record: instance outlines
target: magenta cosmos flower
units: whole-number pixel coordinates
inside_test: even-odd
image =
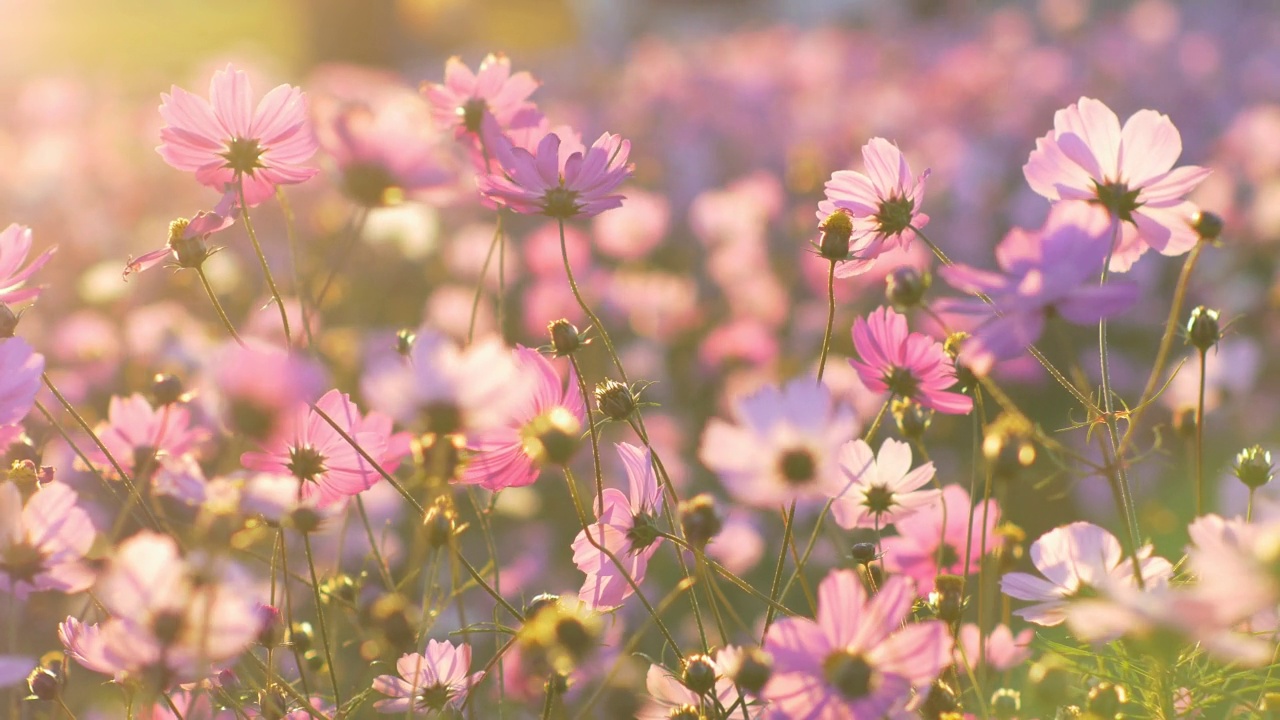
[[[1113,586],[1137,586],[1131,559],[1124,553],[1118,540],[1103,528],[1086,522],[1077,522],[1050,530],[1035,541],[1030,548],[1030,558],[1045,579],[1026,573],[1008,573],[1000,580],[1003,592],[1013,598],[1036,602],[1031,606],[1018,610],[1014,613],[1032,623],[1051,627],[1064,621],[1070,600],[1093,596],[1100,590]],[[1146,544],[1138,552],[1145,588],[1166,587],[1173,568],[1167,560],[1152,556],[1152,547]]]
[[[42,487],[34,493],[24,506],[20,492],[13,482],[0,483],[0,589],[24,600],[33,591],[55,590],[66,594],[88,589],[94,577],[82,560],[94,541],[95,531],[89,515],[76,504],[77,494],[64,484],[55,482]]]
[[[1128,310],[1138,299],[1139,289],[1135,283],[1115,282],[1099,285],[1097,281],[1111,247],[1110,222],[1105,211],[1094,205],[1076,202],[1055,204],[1043,229],[1033,232],[1016,229],[1010,232],[996,249],[997,261],[1004,275],[960,265],[940,268],[940,275],[956,289],[975,295],[986,293],[992,305],[976,298],[954,301],[946,305],[951,311],[987,317],[995,310],[999,315],[984,322],[963,344],[959,359],[976,374],[985,375],[995,361],[1014,358],[1025,348],[1038,340],[1048,319],[1058,316],[1074,324],[1092,324]]]
[[[570,433],[576,438],[586,424],[586,408],[572,371],[567,383],[563,383],[551,362],[534,349],[518,346],[512,353],[520,373],[532,379],[532,386],[516,403],[503,423],[496,427],[469,434],[466,439],[467,463],[460,481],[465,484],[477,484],[492,491],[532,484],[536,480],[547,457],[539,437],[542,431]]]
[[[1022,171],[1033,190],[1052,201],[1083,200],[1101,205],[1122,225],[1110,269],[1123,272],[1149,247],[1165,255],[1179,255],[1188,251],[1199,240],[1189,221],[1197,208],[1185,198],[1211,171],[1197,166],[1172,167],[1182,152],[1180,134],[1167,116],[1152,110],[1141,110],[1129,118],[1121,128],[1117,115],[1099,100],[1082,97],[1077,103],[1054,113],[1054,129],[1038,141]]]
[[[922,593],[933,592],[938,574],[963,575],[978,572],[983,554],[981,543],[984,518],[986,522],[986,552],[990,553],[1001,545],[1001,537],[994,531],[999,522],[999,507],[994,499],[973,507],[967,490],[959,486],[949,485],[943,489],[940,501],[900,520],[895,524],[899,535],[882,540],[884,569],[907,575],[915,580]],[[970,532],[969,517],[971,507],[973,511],[973,526]]]
[[[890,577],[870,599],[856,573],[840,569],[829,574],[820,584],[816,622],[805,618],[789,618],[776,622],[768,631],[763,648],[774,658],[773,674],[760,693],[771,704],[769,717],[781,720],[877,720],[900,712],[914,690],[926,688],[951,661],[953,642],[944,622],[935,620],[903,624],[907,620],[916,596],[912,582],[902,577]]]
[[[432,639],[428,641],[423,654],[412,653],[403,655],[397,662],[396,666],[399,676],[383,675],[375,677],[372,689],[390,697],[375,702],[374,707],[378,712],[428,714],[442,711],[447,707],[457,708],[465,698],[469,690],[482,677],[480,672],[469,674],[472,649],[465,643],[458,646]]]
[[[12,425],[22,420],[30,411],[34,404],[36,395],[41,385],[41,378],[45,365],[45,359],[43,355],[36,353],[24,339],[15,337],[0,339],[0,426]]]
[[[836,271],[837,277],[847,277],[867,272],[878,256],[895,246],[906,248],[911,238],[906,232],[925,227],[929,217],[918,211],[929,171],[914,179],[902,151],[891,142],[879,137],[870,140],[862,149],[866,174],[849,170],[836,171],[825,185],[825,199],[819,203],[817,214],[819,220],[824,224],[833,213],[846,213],[852,225],[851,261],[840,264]]]
[[[375,109],[361,104],[351,105],[340,110],[320,137],[320,143],[334,161],[341,176],[341,188],[347,197],[365,207],[382,207],[398,205],[405,200],[451,185],[457,179],[457,173],[442,151],[439,133],[405,102],[385,102]]]
[[[317,508],[325,508],[343,501],[373,486],[381,477],[381,473],[358,452],[319,412],[324,413],[387,472],[394,471],[409,449],[406,436],[392,437],[392,418],[374,411],[365,417],[346,394],[335,389],[329,391],[316,402],[314,408],[306,404],[296,407],[294,420],[287,424],[287,431],[269,440],[260,451],[244,453],[241,457],[243,466],[259,471],[293,476],[302,482],[298,491],[301,499],[314,501]]]
[[[44,251],[25,267],[21,267],[30,252],[33,238],[32,230],[28,227],[13,223],[0,232],[0,303],[18,303],[36,298],[42,292],[42,287],[23,288],[24,283],[37,271],[44,266],[56,251],[56,247],[52,247]]]
[[[513,145],[490,120],[483,129],[486,145],[500,165],[500,171],[476,178],[479,190],[487,198],[522,214],[539,214],[563,220],[576,216],[590,217],[622,205],[623,196],[612,192],[632,174],[634,166],[627,163],[631,142],[605,132],[589,148],[563,147],[560,133],[549,132],[540,140],[534,153]]]
[[[318,171],[303,164],[315,154],[318,144],[312,132],[305,97],[300,89],[286,84],[275,87],[254,108],[248,75],[229,64],[226,68],[215,73],[210,83],[209,100],[194,95],[174,85],[169,94],[162,94],[161,115],[167,124],[161,130],[161,142],[157,150],[170,165],[180,170],[194,172],[198,182],[220,192],[242,182],[246,204],[254,207],[272,196],[277,185],[302,183]]]
[[[717,418],[710,421],[703,434],[699,451],[700,461],[717,474],[724,485],[740,501],[754,506],[767,507],[803,498],[819,498],[837,496],[847,484],[836,460],[841,445],[852,438],[856,430],[856,420],[851,410],[834,399],[825,384],[818,383],[811,377],[797,377],[782,387],[766,386],[734,403],[735,425]]]
[[[864,318],[856,318],[852,331],[853,343],[861,360],[849,360],[865,387],[876,392],[888,392],[899,397],[910,398],[925,407],[947,414],[967,414],[972,410],[973,400],[969,396],[947,390],[956,383],[954,363],[939,342],[923,334],[909,332],[905,316],[883,305]]]
[[[148,477],[158,469],[158,460],[171,457],[176,458],[196,451],[209,437],[209,432],[203,428],[191,426],[189,409],[174,402],[155,409],[143,395],[136,393],[126,398],[117,396],[111,398],[108,410],[108,420],[97,425],[94,431],[123,470],[131,476],[138,474]],[[115,468],[96,444],[86,448],[86,456],[104,472],[115,473]]]
[[[932,461],[912,470],[912,455],[910,444],[889,438],[882,443],[878,456],[873,454],[869,444],[859,438],[842,445],[839,454],[839,465],[847,483],[842,493],[835,497],[832,506],[833,517],[840,526],[846,528],[882,528],[924,507],[938,502],[942,491],[935,489],[920,490],[935,477]]]
[[[446,62],[444,83],[423,83],[421,91],[432,107],[434,118],[441,128],[452,128],[456,137],[461,138],[468,134],[479,136],[484,116],[491,115],[502,131],[538,125],[542,118],[541,114],[528,98],[538,88],[538,82],[527,72],[511,73],[511,61],[504,55],[488,54],[474,73],[455,55]]]
[[[602,502],[603,509],[596,523],[590,526],[591,537],[623,563],[626,574],[638,585],[644,578],[648,562],[658,547],[657,514],[662,498],[649,451],[626,443],[618,443],[616,447],[625,469],[630,490],[626,494],[614,488],[607,488],[603,491]],[[633,588],[616,564],[587,538],[587,529],[579,532],[572,544],[574,564],[588,576],[578,596],[587,606],[600,611],[607,611],[621,606],[624,599],[633,593]]]

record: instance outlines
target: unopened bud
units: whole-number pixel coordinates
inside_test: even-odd
[[[413,346],[416,341],[416,334],[412,329],[405,328],[400,330],[396,333],[395,344],[395,349],[397,353],[403,357],[408,357],[412,351]]]
[[[950,713],[954,713],[960,711],[960,706],[957,692],[949,685],[941,680],[936,680],[930,690],[928,696],[920,710],[921,716],[925,718],[944,718]]]
[[[902,436],[908,440],[919,440],[925,435],[931,423],[934,413],[932,409],[924,407],[917,402],[907,397],[894,397],[891,406],[891,411]]]
[[[703,493],[680,503],[678,513],[682,531],[690,544],[698,548],[702,548],[723,529],[723,521],[719,513],[713,496]]]
[[[523,613],[524,617],[527,621],[532,618],[545,609],[556,607],[560,599],[558,595],[550,593],[545,593],[537,595],[533,598],[524,606]]]
[[[962,616],[965,605],[964,588],[965,582],[964,578],[954,575],[945,574],[937,576],[935,583],[935,589],[929,596],[929,603],[938,618],[950,624],[958,623]]]
[[[694,654],[685,660],[682,675],[682,682],[688,689],[698,695],[706,695],[714,690],[717,677],[717,669],[711,658],[703,654]]]
[[[428,547],[432,549],[438,549],[448,545],[454,535],[456,527],[456,517],[445,497],[441,496],[427,509],[423,519],[423,530]]]
[[[575,615],[564,613],[556,621],[554,627],[554,636],[557,642],[577,663],[588,656],[596,647],[598,640],[596,628],[589,626],[580,618]]]
[[[1219,239],[1224,228],[1224,222],[1220,216],[1214,213],[1205,211],[1199,211],[1192,217],[1192,226],[1199,236],[1201,240],[1212,241]]]
[[[165,373],[158,373],[153,376],[150,390],[153,401],[157,407],[185,401],[183,383],[176,375]]]
[[[261,717],[265,720],[281,720],[287,715],[289,708],[287,699],[283,693],[278,689],[274,687],[261,693],[260,698]]]
[[[290,642],[297,651],[303,653],[313,649],[315,636],[313,626],[308,622],[295,622],[292,626],[290,632]]]
[[[737,656],[735,666],[727,669],[732,680],[737,686],[750,693],[758,694],[772,675],[773,661],[771,656],[759,647],[752,647],[740,651]]]
[[[1216,345],[1221,339],[1221,330],[1219,320],[1219,312],[1204,306],[1198,306],[1192,310],[1186,326],[1187,343],[1201,351],[1205,352]]]
[[[1256,489],[1268,483],[1273,478],[1273,467],[1270,453],[1257,444],[1253,446],[1242,450],[1237,454],[1234,470],[1237,477],[1251,490]]]
[[[895,307],[902,309],[914,307],[920,304],[925,294],[931,286],[932,276],[926,271],[921,271],[911,266],[900,266],[886,275],[886,300]]]
[[[819,228],[822,233],[819,246],[819,253],[822,258],[835,262],[848,259],[851,237],[853,229],[852,220],[848,213],[843,210],[838,210],[831,214],[820,224]]]
[[[630,388],[626,385],[610,379],[598,383],[594,390],[597,406],[601,413],[613,420],[620,421],[627,420],[635,410],[637,404],[635,396]]]
[[[1127,701],[1127,693],[1124,687],[1108,682],[1100,682],[1089,691],[1087,698],[1086,711],[1110,720],[1118,716]]]
[[[203,236],[199,234],[187,236],[189,221],[182,217],[170,223],[168,244],[176,257],[178,265],[183,268],[199,269],[211,254]]]
[[[59,668],[39,667],[35,668],[27,678],[28,687],[30,694],[28,698],[47,702],[55,700],[60,694],[62,682],[60,678],[60,665]]]
[[[550,336],[552,349],[556,357],[564,357],[572,355],[587,342],[582,338],[579,329],[567,320],[562,318],[549,323],[548,330]]]
[[[854,561],[863,564],[871,563],[877,556],[877,552],[875,544],[868,542],[860,542],[854,544],[851,550],[851,554]]]
[[[285,628],[282,616],[278,609],[269,605],[263,605],[259,611],[262,624],[258,634],[258,643],[267,648],[273,648],[283,643],[285,635]]]
[[[994,693],[991,699],[991,706],[992,714],[999,720],[1011,720],[1017,716],[1021,709],[1020,693],[1014,689],[1001,688]]]

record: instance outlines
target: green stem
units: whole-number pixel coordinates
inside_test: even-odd
[[[1206,384],[1206,366],[1207,354],[1205,350],[1200,350],[1199,355],[1200,362],[1199,371],[1198,400],[1196,420],[1196,516],[1203,516],[1205,512],[1204,499],[1204,448],[1203,439]]]
[[[309,570],[314,601],[316,606],[316,615],[319,627],[329,675],[333,689],[335,706],[341,709],[340,689],[330,643],[317,573],[315,567],[311,545],[308,533],[302,533],[304,548]]]
[[[473,298],[468,325],[467,344],[470,345],[474,339],[474,334],[479,305],[483,291],[485,278],[495,251],[498,246],[503,235],[503,213],[499,211],[493,237],[477,280],[475,292]]]
[[[836,306],[835,304],[834,285],[836,261],[832,260],[829,264],[828,281],[827,285],[828,295],[828,313],[826,326],[820,353],[819,363],[817,373],[817,379],[820,384],[822,380],[829,351],[833,327]]]
[[[775,603],[779,598],[779,593],[781,586],[781,579],[784,568],[788,550],[792,539],[796,501],[793,500],[784,512],[784,533],[781,548],[771,583],[769,597],[770,603],[767,608],[760,643],[764,643],[769,629],[775,617]],[[796,567],[796,574],[802,573],[802,568]]]
[[[242,219],[260,264],[273,299],[279,310],[286,342],[286,347],[292,347],[291,331],[286,309],[257,236],[249,215],[244,190],[243,178],[241,177],[236,180]]]
[[[235,342],[243,347],[245,344],[238,334],[226,313],[209,281],[202,265],[195,268],[201,282],[216,312],[224,327]]]

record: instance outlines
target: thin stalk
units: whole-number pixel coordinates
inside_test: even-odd
[[[592,453],[595,486],[596,490],[596,516],[604,515],[603,495],[604,486],[599,443],[599,431],[596,425],[586,383],[579,364],[575,355],[569,355],[570,364],[582,398],[585,409]]]
[[[518,621],[523,623],[524,619],[524,615],[507,601],[485,581],[483,577],[456,547],[454,554],[458,561],[468,572],[477,583],[481,587],[502,607]]]
[[[468,325],[467,344],[470,345],[473,341],[478,309],[484,286],[484,281],[496,248],[498,247],[503,236],[503,213],[499,211],[494,233],[477,281],[472,303]]]
[[[245,344],[235,329],[231,321],[222,306],[204,271],[202,266],[197,266],[195,269],[204,288],[216,312],[224,327],[235,342],[243,347]]]
[[[339,255],[332,263],[328,274],[317,295],[313,305],[317,310],[321,308],[329,290],[338,272],[338,268],[344,266],[348,256],[357,243],[362,232],[368,216],[368,208],[359,207],[348,221],[346,226],[347,242],[341,249]]]
[[[298,255],[295,222],[295,216],[282,188],[277,186],[275,192],[276,197],[285,219],[286,237],[292,271],[292,276],[298,297],[300,316],[308,348],[313,352],[316,350],[311,328],[310,315],[307,300],[308,293],[301,277],[297,259]]]
[[[302,533],[304,544],[304,548],[311,580],[311,586],[316,607],[316,615],[319,627],[327,665],[334,695],[334,705],[341,709],[340,691],[324,613],[319,583],[308,533]]]
[[[834,285],[836,261],[830,260],[827,285],[828,297],[828,310],[827,321],[822,343],[817,374],[817,381],[821,384],[829,351],[833,328],[836,305],[835,304]]]
[[[1196,420],[1196,516],[1203,516],[1205,512],[1204,501],[1204,446],[1203,441],[1205,397],[1206,391],[1206,350],[1199,350],[1199,371],[1198,400]]]
[[[310,408],[336,431],[344,441],[348,443],[363,459],[407,501],[414,507],[421,517],[426,511],[412,494],[377,462],[354,438],[324,411],[313,403]]]
[[[618,371],[622,383],[630,385],[628,377],[607,331],[596,314],[591,309],[583,297],[574,277],[568,255],[565,237],[564,220],[559,218],[558,223],[561,252],[567,278],[573,295],[579,306],[590,320],[592,325],[599,333],[602,340],[611,359]]]
[[[784,511],[784,531],[782,546],[777,562],[771,583],[769,597],[770,603],[767,608],[760,643],[763,644],[768,631],[776,615],[774,602],[779,599],[779,592],[788,549],[791,543],[792,539],[796,503],[794,499]],[[796,570],[797,575],[803,570],[798,566]]]
[[[260,264],[273,299],[279,310],[286,342],[286,347],[292,347],[291,331],[286,309],[284,305],[279,291],[273,277],[267,260],[259,242],[248,212],[247,204],[245,198],[243,178],[241,177],[236,180],[242,219]]]

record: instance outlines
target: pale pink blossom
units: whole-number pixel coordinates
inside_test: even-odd
[[[833,497],[832,514],[838,525],[847,529],[859,527],[881,529],[918,510],[939,501],[942,492],[937,489],[920,489],[934,478],[934,465],[931,461],[912,470],[912,452],[909,444],[889,438],[883,442],[878,455],[873,455],[870,446],[860,438],[844,444],[839,450],[839,465],[847,484],[839,495]]]
[[[447,707],[458,708],[471,688],[480,679],[482,672],[470,673],[471,647],[464,643],[456,647],[450,642],[431,639],[427,644],[422,654],[412,653],[403,655],[395,664],[399,676],[381,675],[374,679],[372,689],[390,697],[374,702],[374,709],[382,713],[406,713],[425,714],[441,712]]]
[[[88,513],[77,505],[77,494],[63,483],[53,482],[38,489],[24,505],[20,491],[13,482],[0,482],[0,589],[24,600],[31,592],[51,590],[64,593],[75,593],[86,589],[93,583],[93,573],[83,560],[92,545],[96,533]]]
[[[999,506],[993,498],[973,507],[967,490],[957,485],[947,485],[943,490],[940,501],[903,518],[896,523],[898,536],[886,538],[882,541],[884,570],[906,575],[914,579],[922,593],[932,592],[938,574],[964,575],[977,572],[984,552],[981,542],[984,532],[987,539],[985,553],[991,553],[1003,543],[995,530],[1000,518]],[[969,525],[969,514],[972,508],[974,525]]]
[[[31,228],[13,223],[0,232],[0,302],[8,304],[19,303],[36,298],[42,291],[41,286],[29,287],[22,287],[33,274],[44,266],[56,251],[56,247],[51,247],[39,255],[25,267],[21,267],[30,252],[33,237]]]
[[[1024,629],[1015,636],[1007,625],[998,624],[984,639],[976,623],[966,623],[959,629],[955,661],[957,667],[962,668],[966,665],[976,671],[981,663],[992,670],[999,672],[1013,669],[1021,665],[1031,657],[1031,643],[1034,632],[1030,629]]]

